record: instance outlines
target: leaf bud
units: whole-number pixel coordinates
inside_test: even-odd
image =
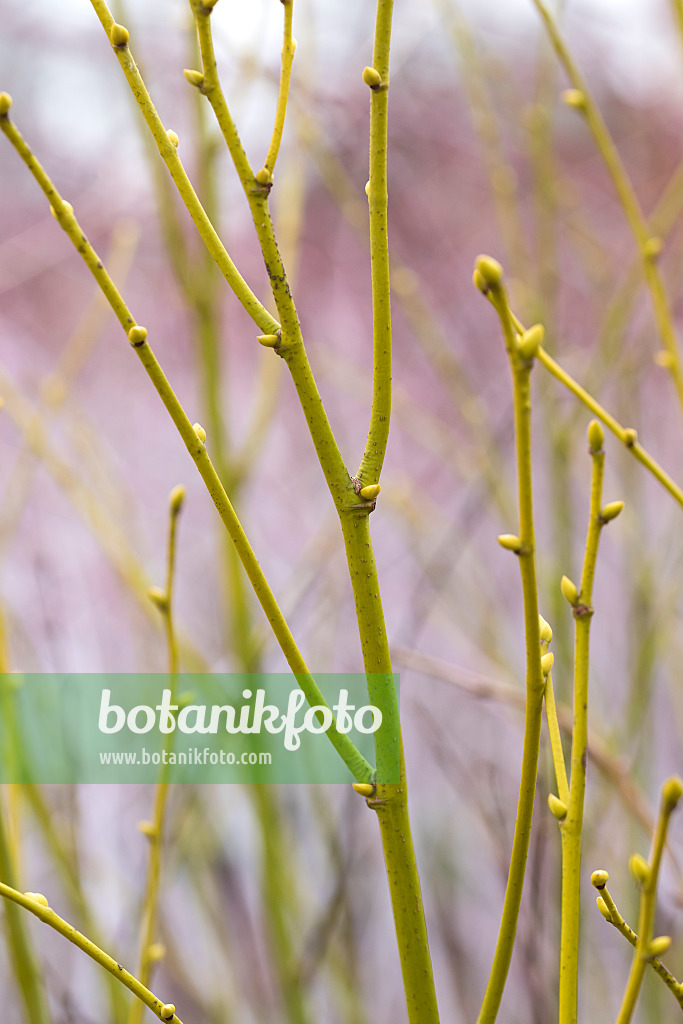
[[[360,488],[359,495],[364,501],[371,501],[377,498],[381,489],[381,485],[377,483],[375,484],[370,484]]]
[[[602,450],[604,443],[604,432],[602,426],[598,420],[594,419],[588,424],[587,437],[591,453],[595,454]]]
[[[546,676],[551,672],[553,666],[554,660],[554,655],[551,651],[541,657],[541,667],[543,675]]]
[[[0,92],[0,117],[7,117],[10,109],[12,105],[12,99],[11,95],[5,92]]]
[[[479,255],[475,261],[475,269],[479,274],[484,283],[484,287],[478,286],[481,290],[485,292],[492,288],[496,288],[501,285],[503,278],[503,269],[500,263],[491,257],[484,255]],[[475,284],[478,282],[475,277]]]
[[[546,643],[550,643],[552,640],[552,629],[549,623],[539,614],[539,629],[541,642]]]
[[[200,89],[204,83],[204,75],[202,72],[192,69],[184,69],[183,74],[189,84]]]
[[[624,501],[614,501],[605,505],[600,512],[599,517],[600,522],[604,525],[617,517],[623,509],[624,505]]]
[[[156,963],[162,960],[166,954],[166,947],[161,943],[152,943],[147,949],[147,959],[149,963]]]
[[[609,875],[607,871],[603,869],[597,869],[591,875],[591,883],[595,888],[600,889],[605,887],[609,879]]]
[[[167,613],[169,606],[168,596],[160,587],[153,586],[148,589],[147,594],[148,597],[157,608],[157,609],[163,613]]]
[[[539,348],[543,344],[545,333],[545,327],[541,324],[535,324],[521,335],[518,344],[518,350],[523,359],[530,360],[536,356]]]
[[[266,347],[275,348],[280,341],[280,336],[276,334],[269,334],[265,335],[257,336],[257,340],[262,346]]]
[[[626,447],[630,448],[634,447],[637,442],[637,431],[633,428],[625,428],[623,436],[623,441]]]
[[[49,908],[49,904],[48,900],[42,893],[32,892],[25,892],[23,895],[32,901],[46,908]]]
[[[364,187],[364,190],[367,196],[371,195],[370,194],[370,181],[369,178]]]
[[[375,90],[378,89],[382,82],[381,76],[375,68],[366,66],[363,70],[362,74],[362,78],[366,85]]]
[[[552,793],[548,795],[548,805],[552,814],[558,821],[562,821],[566,817],[568,809],[565,803]]]
[[[657,958],[661,956],[670,948],[672,941],[670,936],[663,935],[653,938],[649,943],[645,954],[648,959]]]
[[[135,326],[128,331],[128,340],[133,347],[140,347],[145,344],[147,336],[147,329],[141,326]]]
[[[171,1003],[162,1005],[160,1012],[160,1016],[162,1020],[170,1020],[174,1017],[175,1013],[175,1005]]]
[[[577,89],[567,89],[562,94],[562,99],[565,104],[570,107],[577,110],[582,111],[586,111],[586,98],[583,92]]]
[[[375,785],[370,783],[353,783],[352,788],[360,795],[366,798],[369,798],[373,796],[376,790]]]
[[[519,554],[521,550],[521,541],[519,537],[511,534],[502,534],[497,537],[498,543],[505,549],[511,551],[516,554]]]
[[[271,171],[265,166],[257,172],[255,176],[256,180],[260,185],[265,186],[271,184],[273,179]]]
[[[667,812],[673,811],[678,803],[683,793],[683,780],[678,776],[672,776],[662,785],[662,801],[664,808]]]
[[[155,839],[157,836],[157,831],[153,823],[147,820],[138,821],[138,830],[149,839]]]
[[[194,431],[199,441],[204,444],[206,440],[206,432],[204,428],[199,423],[195,423],[193,426]]]
[[[182,485],[178,485],[170,492],[169,499],[170,509],[173,514],[177,514],[180,510],[184,501],[186,493],[185,489]]]
[[[663,247],[663,240],[659,237],[650,237],[644,245],[644,254],[645,258],[651,261],[655,261],[662,251]]]
[[[596,899],[596,904],[599,911],[602,915],[607,921],[611,922],[611,913],[607,905],[602,896],[598,896]]]
[[[129,33],[125,26],[120,24],[114,23],[110,30],[110,41],[112,46],[119,49],[123,49],[127,46],[129,39]]]
[[[665,369],[672,369],[675,364],[675,358],[672,353],[666,350],[660,350],[654,355],[654,360],[657,365]]]
[[[177,148],[179,144],[179,138],[176,132],[171,129],[167,129],[166,134],[168,139],[172,144],[173,146]]]
[[[579,591],[575,584],[565,575],[563,575],[561,581],[561,592],[570,605],[574,606],[578,603],[579,597]]]
[[[651,869],[644,857],[635,852],[629,859],[629,869],[635,881],[642,886],[646,886],[649,882],[651,878]]]
[[[73,215],[73,208],[72,204],[65,200],[62,200],[62,207],[64,211],[68,214]],[[58,219],[58,215],[54,207],[51,204],[50,209],[52,216],[56,219]]]

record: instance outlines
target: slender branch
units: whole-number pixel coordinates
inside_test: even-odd
[[[593,134],[596,144],[611,177],[640,253],[645,279],[651,294],[657,324],[667,358],[667,367],[671,372],[680,400],[683,405],[683,371],[673,319],[661,276],[657,266],[657,260],[661,247],[661,239],[651,238],[648,225],[623,164],[603,118],[589,91],[586,83],[561,36],[553,16],[542,0],[533,0],[545,26],[554,49],[569,78],[574,90],[568,98],[583,114]]]
[[[551,671],[547,671],[546,678],[544,696],[548,728],[559,799],[567,806],[569,800],[569,788],[566,767],[562,745],[561,735]],[[541,623],[541,653],[542,657],[547,651],[552,634],[549,626],[545,621]],[[550,634],[547,640],[544,640],[544,631]]]
[[[289,95],[289,90],[296,43],[292,35],[293,0],[281,0],[284,7],[284,39],[281,54],[281,70],[274,127],[266,158],[261,173],[266,180],[272,179],[273,174],[282,138]]]
[[[531,397],[530,378],[533,361],[520,347],[502,279],[502,267],[489,257],[478,257],[475,272],[475,283],[490,299],[500,318],[513,379],[520,532],[514,550],[519,559],[523,595],[526,650],[526,698],[522,766],[516,820],[508,878],[497,944],[484,998],[477,1024],[492,1024],[497,1018],[512,955],[524,881],[533,813],[540,743],[544,685],[540,655],[540,631],[535,560],[531,443]]]
[[[284,655],[308,701],[313,705],[327,705],[299,650],[207,451],[200,426],[198,431],[193,426],[146,340],[147,331],[138,325],[96,253],[84,234],[69,204],[64,201],[8,116],[9,104],[4,113],[0,113],[0,128],[16,148],[50,202],[56,218],[77,249],[105,295],[172,419],[205,484],[223,522],[235,546],[252,586]],[[354,777],[365,782],[372,775],[372,768],[347,735],[338,732],[334,718],[328,736]]]
[[[162,1021],[183,1024],[175,1012],[174,1004],[164,1003],[115,960],[53,911],[42,894],[30,893],[24,894],[4,883],[0,882],[0,896],[24,908],[70,941],[116,978],[127,988]]]

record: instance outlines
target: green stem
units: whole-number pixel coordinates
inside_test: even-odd
[[[477,1024],[493,1024],[497,1017],[512,956],[526,868],[534,804],[540,743],[544,687],[540,661],[540,637],[535,555],[535,541],[533,508],[531,426],[531,361],[522,359],[517,349],[514,324],[502,283],[501,279],[491,285],[489,295],[500,317],[512,372],[519,504],[519,561],[523,595],[526,651],[526,703],[521,775],[517,811],[508,878],[497,944],[486,990]]]
[[[588,713],[589,651],[590,629],[593,611],[591,604],[593,582],[602,522],[600,518],[605,451],[591,449],[592,469],[590,512],[579,598],[573,609],[576,624],[574,680],[574,713],[572,734],[570,786],[567,816],[560,822],[562,854],[561,930],[560,949],[559,1024],[576,1024],[577,1016],[581,876],[581,843],[586,780],[586,770],[588,735]]]
[[[284,37],[281,55],[281,71],[276,110],[275,121],[271,140],[263,167],[263,171],[272,178],[282,138],[287,107],[294,54],[296,46],[292,33],[293,0],[281,0],[284,7]]]

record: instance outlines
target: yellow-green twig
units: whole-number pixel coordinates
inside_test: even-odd
[[[35,898],[37,894],[24,894],[4,883],[0,882],[0,896],[25,909],[70,941],[116,978],[127,988],[162,1021],[182,1024],[181,1019],[176,1015],[173,1004],[164,1003],[131,974],[119,963],[41,901]]]
[[[284,37],[281,55],[281,70],[274,126],[270,143],[262,171],[265,181],[272,178],[282,138],[288,101],[293,61],[296,43],[292,36],[293,0],[281,0],[284,8]]]
[[[561,36],[554,18],[543,0],[533,0],[546,28],[553,47],[568,76],[575,91],[575,104],[585,117],[594,137],[598,149],[612,179],[638,248],[642,263],[645,280],[651,294],[657,324],[667,358],[667,367],[671,372],[680,400],[683,405],[683,371],[672,314],[657,263],[661,241],[650,237],[648,225],[623,164],[603,118],[589,91],[586,83]]]

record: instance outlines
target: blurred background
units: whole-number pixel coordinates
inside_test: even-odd
[[[474,257],[484,251],[504,263],[514,308],[525,323],[544,322],[547,350],[639,438],[676,480],[683,479],[683,419],[671,379],[655,358],[660,345],[633,238],[585,121],[559,99],[566,83],[530,0],[494,5],[427,0],[397,5],[392,53],[389,178],[395,346],[393,431],[372,528],[401,697],[412,813],[443,1021],[466,1023],[477,1016],[496,937],[515,815],[523,723],[524,651],[519,567],[495,536],[517,530],[511,384],[497,317],[470,282]],[[168,493],[179,483],[188,490],[179,526],[175,603],[185,669],[282,671],[285,663],[247,587],[204,487],[122,332],[20,161],[4,139],[0,151],[0,595],[6,665],[17,671],[165,671],[163,623],[146,590],[164,581]],[[312,671],[359,671],[361,659],[340,531],[286,367],[255,342],[256,331],[205,254],[153,148],[105,35],[87,2],[4,4],[0,40],[1,87],[14,96],[13,118],[75,212],[134,312],[191,418],[206,426],[207,446]],[[150,986],[192,1024],[372,1024],[404,1019],[403,997],[376,821],[350,787],[227,787],[178,788],[171,794],[163,853],[157,941],[166,947]],[[635,928],[638,898],[626,867],[632,851],[647,853],[660,784],[683,765],[681,509],[609,434],[604,500],[625,499],[625,512],[604,532],[597,569],[591,657],[591,735],[584,849],[581,1016],[598,1024],[615,1018],[632,950],[595,910],[589,872],[606,867],[616,904]],[[371,61],[374,12],[368,3],[295,1],[295,74],[271,205],[315,374],[348,468],[358,468],[368,426],[372,337],[367,213],[368,97],[360,72]],[[663,0],[572,2],[562,10],[563,32],[594,93],[654,232],[664,239],[661,269],[679,329],[683,275],[683,49],[673,5]],[[48,894],[53,907],[134,970],[149,848],[136,823],[152,814],[152,789],[113,787],[6,791],[2,798],[19,858],[19,887]],[[188,4],[152,1],[114,6],[164,123],[180,135],[179,152],[234,261],[265,303],[268,283],[243,196],[205,101],[181,74],[199,65]],[[589,497],[588,412],[538,365],[534,371],[535,485],[540,607],[554,629],[555,689],[568,721],[572,676],[572,616],[558,589],[561,574],[580,577]],[[555,782],[544,732],[535,823],[517,943],[500,1019],[513,1024],[545,1024],[556,1016],[560,837],[545,801]],[[253,166],[261,166],[270,139],[279,73],[282,9],[277,0],[221,2],[212,15],[223,85]],[[29,921],[55,1022],[124,1021],[128,1011],[99,968],[49,930]],[[683,976],[683,831],[673,819],[655,932],[674,936],[666,964]],[[681,1011],[659,980],[647,977],[638,1021],[674,1021]],[[4,946],[0,968],[5,1024],[27,1019]]]

